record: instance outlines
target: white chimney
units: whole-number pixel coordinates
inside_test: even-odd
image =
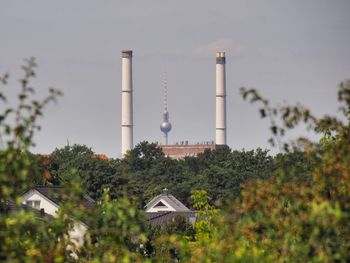
[[[216,145],[227,145],[226,124],[226,80],[225,65],[226,61],[225,56],[225,52],[217,52],[216,55]]]
[[[133,148],[133,100],[132,69],[132,50],[123,50],[122,53],[122,121],[121,126],[122,128],[121,132],[122,136],[121,142],[122,144],[121,149],[121,153],[123,157],[126,152]]]

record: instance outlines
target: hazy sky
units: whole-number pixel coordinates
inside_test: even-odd
[[[67,144],[80,143],[92,147],[94,151],[114,157],[120,156],[121,82],[121,50],[126,48],[134,51],[133,63],[134,85],[134,141],[162,141],[159,125],[162,116],[163,72],[167,70],[170,120],[174,128],[169,135],[169,142],[186,140],[193,142],[215,140],[215,50],[226,51],[227,61],[228,145],[234,149],[268,148],[268,123],[258,117],[257,107],[242,100],[238,90],[242,86],[257,88],[275,103],[285,100],[292,103],[299,102],[308,105],[319,115],[326,113],[336,113],[336,84],[350,76],[350,0],[215,0],[184,0],[112,1],[62,0],[58,1],[36,0],[27,1],[0,0],[0,72],[11,72],[10,87],[16,87],[23,59],[34,55],[39,63],[38,76],[33,83],[40,98],[50,85],[62,90],[65,94],[56,105],[49,106],[40,122],[43,129],[35,137],[36,145],[35,152],[48,153]]]

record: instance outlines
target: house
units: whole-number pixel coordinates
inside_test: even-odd
[[[41,214],[46,214],[50,215],[54,217],[57,216],[57,212],[60,204],[64,201],[64,189],[59,186],[38,186],[25,193],[22,197],[22,204],[35,209],[39,210]],[[88,226],[83,222],[76,220],[75,221],[73,229],[69,234],[70,237],[74,243],[78,246],[83,245],[84,236],[87,230]],[[95,201],[86,195],[84,195],[83,199],[80,205],[88,209],[95,205]]]
[[[193,211],[188,208],[181,202],[171,194],[169,193],[168,189],[165,188],[160,195],[158,195],[151,200],[151,201],[146,204],[145,209],[145,215],[147,219],[151,225],[163,225],[173,221],[178,217],[185,217],[190,223],[194,223],[196,220],[196,211]]]
[[[188,208],[180,201],[176,198],[165,189],[158,195],[145,205],[145,217],[151,225],[164,225],[174,221],[179,217],[183,217],[190,223],[194,223],[196,220],[196,211],[193,211]],[[38,186],[26,192],[22,197],[22,205],[30,209],[38,211],[38,215],[49,215],[55,217],[59,208],[59,205],[64,202],[64,188],[57,186]],[[84,222],[76,220],[73,230],[70,232],[70,236],[77,246],[83,245],[84,236],[87,231],[88,227]],[[95,206],[95,201],[86,195],[85,195],[81,204],[76,205],[82,205],[87,209]]]

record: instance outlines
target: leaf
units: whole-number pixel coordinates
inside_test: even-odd
[[[20,79],[20,81],[23,87],[26,87],[28,83],[28,82],[27,78],[22,78],[24,79]]]
[[[244,87],[241,87],[240,90],[240,92],[244,100],[246,100],[248,93]]]
[[[29,93],[34,94],[35,92],[34,88],[30,87],[28,87],[27,90]]]
[[[283,136],[285,135],[285,130],[281,128],[279,131],[280,131],[280,135]]]
[[[265,109],[260,109],[260,114],[261,118],[265,118],[266,116],[266,114]]]
[[[20,100],[23,100],[27,98],[27,95],[23,94],[19,94],[18,97]]]
[[[5,125],[4,132],[7,136],[8,135],[11,133],[11,127],[9,125]]]
[[[274,135],[277,135],[278,128],[276,127],[278,126],[271,126],[271,130]]]
[[[8,115],[14,111],[13,109],[9,108],[8,109],[7,108],[4,114],[4,115]]]
[[[290,113],[290,110],[288,106],[286,109],[285,107],[285,111],[282,116],[282,117],[284,120],[289,117]]]
[[[7,101],[6,97],[1,93],[0,94],[0,99],[5,102]]]

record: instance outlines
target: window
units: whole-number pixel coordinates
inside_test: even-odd
[[[40,201],[38,200],[29,200],[31,201],[26,201],[26,205],[27,205],[34,208],[39,209],[40,209]]]
[[[159,202],[153,207],[167,207],[164,203],[160,201],[161,202]]]

